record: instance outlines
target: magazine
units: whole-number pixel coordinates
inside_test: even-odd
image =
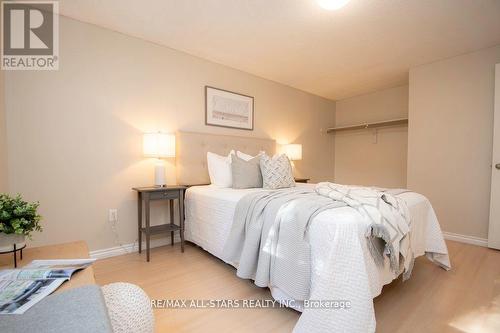
[[[73,273],[90,266],[96,259],[59,259],[57,260],[35,260],[21,269],[8,269],[0,271],[0,314],[22,314],[34,305],[57,289],[61,284],[70,279]]]

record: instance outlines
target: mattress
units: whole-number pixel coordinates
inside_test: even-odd
[[[241,189],[221,188],[211,185],[205,186],[195,186],[188,189],[185,199],[186,214],[185,233],[186,240],[193,242],[215,256],[224,261],[223,249],[230,232],[237,203],[241,198],[250,193],[263,190],[261,189]],[[412,192],[407,192],[397,195],[407,203],[412,217],[411,227],[411,244],[416,257],[433,250],[433,246],[440,247],[442,237],[440,228],[429,201],[422,195]],[[380,267],[370,260],[367,263],[368,274],[371,278],[372,296],[376,297],[381,292],[383,285],[387,284],[397,277],[390,271],[388,263],[384,267]],[[339,223],[349,223],[361,217],[357,211],[349,207],[342,207],[320,213],[314,220],[320,222],[325,219],[334,219]],[[277,299],[290,299],[287,295],[277,288],[272,288],[272,294]],[[297,186],[307,186],[314,187],[314,184],[297,184]],[[365,258],[371,258],[366,247]],[[443,249],[434,249],[438,252]]]
[[[236,206],[238,202],[242,197],[251,192],[262,191],[262,189],[242,189],[220,188],[210,184],[205,186],[193,186],[188,189],[185,196],[185,239],[196,244],[215,256],[221,259],[223,258],[222,251],[230,232]]]

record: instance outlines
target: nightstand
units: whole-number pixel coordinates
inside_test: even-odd
[[[137,187],[132,189],[138,192],[138,241],[139,253],[142,253],[142,235],[144,232],[146,239],[146,251],[147,261],[150,262],[150,236],[153,234],[166,233],[170,232],[171,236],[171,244],[174,245],[174,232],[179,230],[181,241],[181,251],[184,252],[184,193],[187,187],[183,186],[173,185],[174,186],[158,187]],[[152,226],[150,224],[150,202],[157,200],[169,200],[170,215],[170,219],[169,223],[160,225]],[[174,221],[174,200],[178,200],[179,204],[179,223],[177,226]],[[144,205],[145,219],[145,226],[143,227],[143,207]]]
[[[308,178],[295,178],[295,182],[298,183],[308,183],[310,179]]]

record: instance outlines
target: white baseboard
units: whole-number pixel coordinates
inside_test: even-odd
[[[138,252],[138,242],[127,244],[110,248],[103,249],[91,251],[89,254],[91,258],[100,259],[122,255],[135,252]],[[445,239],[478,246],[487,247],[488,245],[488,240],[483,238],[458,234],[449,232],[442,232]],[[151,240],[151,248],[163,246],[170,244],[170,238],[163,238]],[[178,234],[174,238],[174,243],[180,242],[180,238]],[[144,252],[145,247],[145,243],[144,241],[142,247]]]
[[[487,247],[488,245],[488,241],[487,239],[471,236],[464,235],[448,232],[443,232],[443,235],[445,239],[474,245],[478,246]]]
[[[91,251],[90,250],[89,255],[91,258],[100,259],[122,255],[131,253],[138,252],[138,243],[136,240],[134,243],[124,244],[119,246],[103,249]],[[170,244],[170,237],[166,238],[156,239],[151,239],[150,247],[153,248],[163,246]],[[180,242],[180,237],[178,234],[174,236],[174,243]],[[143,240],[142,251],[144,252],[146,247],[145,242]]]

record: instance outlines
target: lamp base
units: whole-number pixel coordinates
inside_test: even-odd
[[[165,163],[164,165],[163,161],[159,160],[155,165],[155,186],[161,187],[165,187],[166,186],[165,171]]]

